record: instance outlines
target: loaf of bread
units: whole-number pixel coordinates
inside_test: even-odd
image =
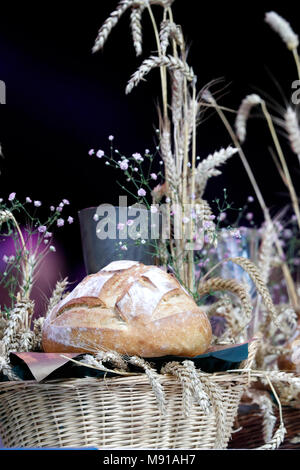
[[[123,354],[145,357],[157,357],[172,355],[193,357],[206,351],[210,344],[212,335],[210,323],[206,315],[197,305],[192,296],[187,293],[174,276],[155,266],[147,266],[134,261],[123,260],[113,262],[97,273],[85,277],[81,283],[55,306],[44,322],[42,339],[44,352],[91,352],[113,350]]]

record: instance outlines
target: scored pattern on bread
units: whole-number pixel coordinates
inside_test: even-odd
[[[152,357],[170,354],[191,356],[200,354],[208,348],[211,338],[211,327],[206,315],[196,304],[194,300],[182,287],[175,277],[155,266],[147,266],[137,262],[125,260],[113,262],[97,273],[88,276],[52,310],[43,327],[43,347],[46,352],[91,351],[92,344],[94,349],[115,350],[121,353],[146,357]]]

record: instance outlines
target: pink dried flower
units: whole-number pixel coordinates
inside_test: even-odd
[[[137,161],[142,161],[144,160],[140,153],[135,153],[131,155],[133,156],[132,157]]]
[[[96,155],[98,158],[102,158],[104,155],[104,151],[102,150],[98,150],[96,154]]]
[[[224,221],[226,219],[227,215],[227,213],[225,212],[221,212],[218,218],[220,221]]]
[[[74,220],[73,217],[69,216],[67,220],[69,224],[72,224]]]
[[[150,175],[153,180],[157,180],[157,174],[155,173],[151,173]]]
[[[15,199],[16,193],[14,192],[10,194],[8,198],[9,201],[13,201]]]
[[[124,171],[128,169],[128,160],[124,159],[124,160],[118,162],[121,169]]]
[[[57,226],[60,227],[64,225],[64,219],[61,218],[57,220]]]
[[[26,197],[26,203],[32,203],[32,201],[30,197]]]
[[[43,233],[45,233],[47,229],[47,227],[45,226],[39,226],[38,228],[38,232]]]
[[[95,152],[94,149],[90,149],[88,153],[91,157]]]
[[[138,191],[138,196],[139,196],[143,197],[146,196],[146,191],[142,188],[141,187]]]
[[[62,202],[64,203],[62,204],[69,205],[70,204],[69,200],[65,199],[64,198]]]

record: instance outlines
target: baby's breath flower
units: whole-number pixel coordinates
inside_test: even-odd
[[[128,160],[126,159],[123,160],[118,162],[120,167],[123,171],[126,171],[128,168]]]
[[[57,220],[57,226],[60,227],[64,225],[64,219],[60,218]]]
[[[113,135],[109,135],[108,139],[109,141],[113,141],[114,140],[114,136]]]
[[[49,248],[50,251],[55,252],[56,252],[56,249],[52,244]]]
[[[68,223],[71,224],[72,224],[74,220],[73,217],[69,216],[67,220]]]
[[[117,228],[120,232],[121,231],[124,229],[125,226],[126,225],[122,223],[118,223]]]
[[[32,203],[32,201],[30,197],[26,197],[26,203]]]
[[[150,175],[151,179],[156,180],[157,180],[157,174],[155,173],[151,173]]]
[[[47,227],[45,226],[39,226],[38,228],[38,232],[43,233],[45,233],[47,229]]]
[[[254,200],[253,196],[248,196],[247,200],[248,200],[249,203],[252,203]]]
[[[67,205],[71,205],[70,204],[69,200],[65,199],[63,199],[62,203],[63,201],[63,204]]]
[[[104,151],[102,150],[98,150],[96,154],[96,155],[98,158],[102,158],[104,155]]]
[[[15,199],[16,193],[14,192],[10,194],[8,198],[9,201],[13,201]]]
[[[97,222],[99,219],[99,218],[98,214],[94,214],[93,219],[93,220]]]
[[[140,161],[142,162],[144,160],[140,153],[136,153],[132,154],[132,156],[136,161]]]
[[[55,209],[55,207],[54,206],[50,206],[50,211],[54,211]]]
[[[44,238],[48,238],[52,237],[52,233],[47,231],[44,236]]]
[[[90,149],[88,153],[91,157],[95,152],[94,149]]]
[[[129,250],[128,249],[126,245],[122,245],[121,248],[121,250],[125,251]]]
[[[138,196],[142,197],[146,196],[146,191],[142,188],[140,188],[137,193],[138,195]]]
[[[34,200],[34,206],[36,207],[40,207],[42,205],[41,201],[36,200],[35,202]]]
[[[62,208],[63,207],[60,206],[56,207],[56,212],[62,212]]]

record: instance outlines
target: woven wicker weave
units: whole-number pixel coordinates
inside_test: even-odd
[[[238,449],[253,449],[264,444],[262,429],[262,418],[261,413],[257,406],[253,405],[242,405],[239,409],[236,425],[238,432],[234,432],[228,446],[229,448]],[[283,415],[284,423],[287,433],[284,442],[280,445],[279,449],[300,449],[300,409],[287,406],[283,406]],[[279,418],[278,409],[274,411],[278,424]],[[296,436],[298,437],[297,442],[293,442]]]
[[[210,374],[198,373],[214,384],[210,389],[220,391],[222,399],[218,406],[213,408],[211,414],[205,414],[197,403],[193,403],[188,417],[183,416],[183,398],[182,387],[175,377],[168,375],[160,377],[166,399],[166,414],[160,414],[154,393],[145,374],[129,377],[102,379],[89,378],[39,383],[33,381],[23,382],[5,382],[0,384],[0,430],[4,446],[9,447],[80,447],[91,446],[99,448],[177,448],[201,449],[226,448],[233,426],[241,396],[247,386],[248,376],[246,372]]]

